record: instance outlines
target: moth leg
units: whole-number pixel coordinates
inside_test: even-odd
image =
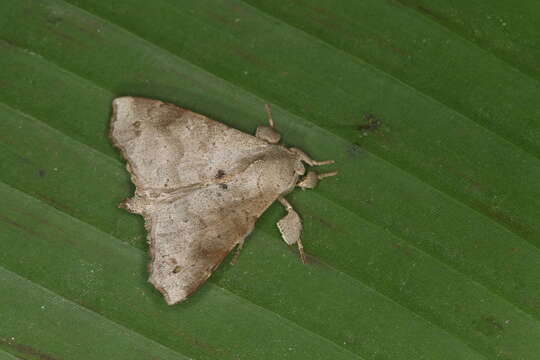
[[[274,124],[271,111],[269,105],[265,103],[265,109],[267,113],[268,117],[269,126],[262,125],[258,126],[255,136],[272,144],[275,144],[279,142],[282,136],[274,129]]]
[[[302,228],[301,220],[298,214],[292,207],[288,201],[282,197],[277,198],[287,211],[287,215],[277,222],[277,226],[281,234],[283,239],[288,245],[297,244],[301,260],[304,264],[306,261],[303,245],[300,236]]]
[[[299,156],[300,160],[306,163],[311,166],[317,166],[333,164],[335,162],[334,160],[318,161],[311,159],[306,153],[299,149],[292,147],[294,148],[289,148],[289,151],[293,152]]]
[[[230,262],[231,265],[235,265],[237,262],[239,256],[244,244],[245,238],[239,242],[237,246],[234,254],[233,257]]]
[[[299,181],[296,185],[297,186],[304,189],[311,189],[315,188],[318,183],[318,181],[324,178],[334,176],[338,174],[337,171],[330,172],[318,174],[317,173],[313,171],[309,171],[305,177]]]
[[[272,129],[274,126],[274,124],[272,115],[270,107],[268,104],[265,104],[265,110],[267,114],[268,118],[269,125]]]

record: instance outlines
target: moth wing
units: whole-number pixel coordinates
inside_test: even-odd
[[[212,273],[234,247],[243,241],[253,229],[257,219],[278,197],[295,187],[300,160],[295,154],[278,145],[273,145],[203,116],[173,105],[150,99],[130,97],[123,97],[113,100],[113,115],[111,121],[111,138],[128,162],[128,169],[137,188],[137,193],[128,207],[132,211],[143,215],[149,235],[151,258],[149,266],[150,282],[162,292],[168,304],[180,302],[196,290]]]
[[[227,189],[218,184],[214,184],[205,188],[194,190],[177,199],[162,206],[150,214],[145,215],[150,241],[151,260],[149,266],[150,275],[149,280],[164,296],[169,305],[182,301],[204,283],[232,249],[246,238],[253,229],[257,219],[274,201],[276,197],[271,194],[248,198],[237,198]]]
[[[294,170],[297,160],[282,148],[274,147],[262,160],[256,161],[243,171],[225,182],[210,184],[201,188],[186,190],[180,194],[176,194],[173,201],[160,203],[158,207],[149,209],[144,214],[150,237],[151,261],[149,266],[151,283],[162,292],[169,304],[180,302],[196,290],[212,273],[235,246],[243,241],[253,229],[256,221],[271,204],[282,194],[292,189],[297,179]]]
[[[114,145],[121,150],[138,191],[151,190],[165,191],[176,188],[207,182],[246,166],[267,149],[269,144],[262,140],[213,120],[175,105],[151,99],[135,97],[121,97],[114,100],[110,135]]]

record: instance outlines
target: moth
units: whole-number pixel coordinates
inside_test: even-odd
[[[312,171],[306,172],[304,163],[313,166],[332,164],[334,161],[315,161],[300,150],[279,145],[281,135],[275,130],[270,108],[266,106],[269,126],[258,126],[254,137],[202,115],[162,101],[137,97],[121,97],[114,100],[110,129],[110,137],[127,162],[126,166],[136,187],[134,196],[123,201],[119,206],[133,213],[143,215],[148,236],[151,261],[148,266],[150,281],[170,305],[183,301],[206,281],[227,255],[236,247],[235,262],[247,236],[253,229],[257,220],[274,201],[280,201],[288,213],[276,224],[284,240],[288,245],[297,244],[301,260],[306,262],[300,235],[302,228],[300,217],[284,197],[296,187],[312,189],[320,179],[338,174],[334,172],[318,174]]]

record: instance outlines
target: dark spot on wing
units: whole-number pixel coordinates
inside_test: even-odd
[[[179,120],[183,114],[186,110],[172,105],[162,104],[162,106],[152,108],[150,111],[149,116],[153,120],[155,128],[159,131],[166,133],[169,133],[170,131],[169,127]]]
[[[220,169],[220,171],[219,169],[216,175],[216,179],[220,179],[224,177],[225,175],[225,171]]]
[[[159,117],[157,122],[155,126],[156,126],[157,130],[168,134],[170,131],[169,126],[174,123],[177,118],[178,117],[172,116],[168,114],[164,114],[160,117]]]

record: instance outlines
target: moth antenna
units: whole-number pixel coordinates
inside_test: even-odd
[[[272,113],[268,104],[265,104],[265,109],[268,117],[268,121],[271,128],[275,127],[274,126],[273,118],[272,117]]]
[[[316,166],[327,165],[335,163],[335,161],[333,160],[319,161],[314,160],[308,156],[305,152],[296,148],[292,147],[293,148],[289,148],[289,150],[297,154],[301,160],[311,166]]]
[[[313,159],[312,164],[312,166],[316,166],[327,165],[334,164],[335,162],[334,160],[318,161],[314,161]]]
[[[335,176],[339,173],[337,171],[333,171],[333,172],[322,173],[317,175],[317,178],[320,180],[324,178],[329,177]]]

